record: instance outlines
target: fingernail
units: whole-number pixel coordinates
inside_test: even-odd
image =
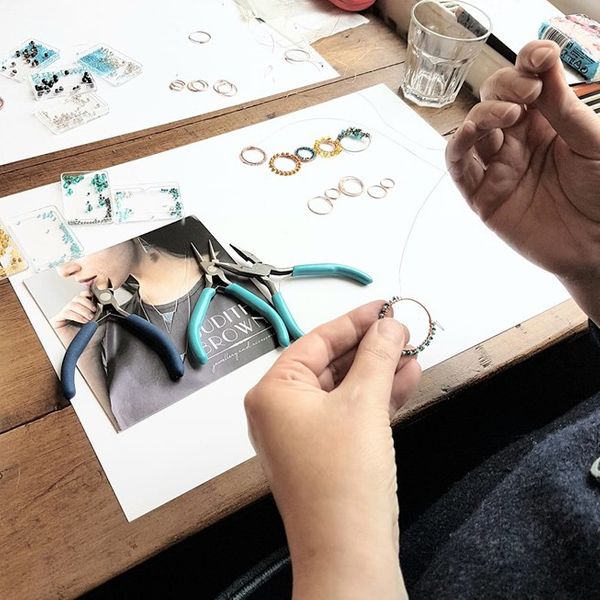
[[[530,61],[533,66],[537,68],[537,67],[541,66],[544,62],[553,52],[552,48],[543,47],[545,48],[539,48],[533,51],[530,57]]]
[[[388,340],[396,344],[404,344],[405,340],[405,334],[403,325],[394,319],[392,318],[384,318],[378,320],[376,330],[379,335]]]
[[[535,90],[536,82],[537,84],[538,79],[528,78],[519,78],[514,81],[512,85],[512,89],[516,96],[520,99],[525,99],[532,95]]]

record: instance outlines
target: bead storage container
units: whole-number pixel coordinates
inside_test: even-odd
[[[66,222],[59,211],[55,206],[48,206],[14,218],[9,224],[14,236],[26,250],[29,262],[36,272],[41,272],[82,256],[83,248]]]
[[[9,233],[7,228],[0,221],[0,280],[28,269],[28,264],[12,236]]]
[[[69,224],[74,225],[99,224],[112,222],[111,192],[107,170],[96,172],[73,172],[61,174],[60,180],[63,199],[63,212]]]
[[[79,64],[74,64],[65,67],[51,70],[40,70],[30,75],[29,80],[36,100],[41,100],[75,95],[83,93],[92,92],[96,90],[96,84],[89,69]]]
[[[139,221],[146,221],[178,219],[183,217],[183,205],[179,186],[176,182],[132,186],[115,188],[113,192],[113,202],[114,222],[123,223]]]
[[[91,48],[78,57],[78,61],[87,68],[91,70],[100,77],[115,86],[119,86],[127,82],[142,73],[142,65],[118,51],[104,44],[100,44]]]
[[[30,74],[38,69],[49,65],[58,59],[60,55],[58,49],[37,40],[31,38],[14,49],[7,55],[0,60],[0,74],[6,77],[20,82],[25,81]]]
[[[73,128],[80,126],[104,115],[108,114],[109,108],[106,103],[93,93],[87,93],[78,95],[61,98],[44,103],[44,107],[35,113],[38,119],[55,134],[60,134]]]

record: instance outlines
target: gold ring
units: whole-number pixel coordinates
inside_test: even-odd
[[[315,141],[313,148],[316,154],[324,158],[327,158],[336,156],[342,152],[342,148],[338,140],[335,140],[328,136],[325,136]],[[323,146],[328,146],[332,149],[330,150],[323,149]]]
[[[288,176],[296,174],[300,169],[302,164],[299,158],[293,154],[286,152],[280,152],[282,153],[277,153],[272,156],[269,161],[269,167],[271,171],[278,175],[284,176]],[[294,167],[291,169],[281,169],[275,166],[276,161],[281,158],[290,160],[294,162]]]

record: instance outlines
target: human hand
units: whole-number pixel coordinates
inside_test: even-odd
[[[51,320],[51,325],[57,330],[75,323],[85,324],[91,321],[95,316],[97,309],[96,303],[93,300],[93,295],[89,289],[85,289],[76,296],[56,315]]]
[[[245,401],[250,433],[285,524],[293,564],[295,598],[379,598],[397,598],[405,593],[398,561],[398,509],[396,493],[396,471],[390,417],[407,399],[420,380],[420,367],[414,358],[400,357],[408,339],[408,330],[393,319],[376,319],[383,302],[372,302],[310,332],[287,349],[263,378],[247,395]]]
[[[547,40],[528,43],[519,53],[515,68],[502,69],[489,78],[481,90],[482,102],[474,107],[447,146],[446,157],[449,171],[470,205],[488,226],[526,258],[557,275],[578,298],[589,312],[600,312],[596,299],[600,287],[600,118],[579,99],[566,83],[557,45]]]

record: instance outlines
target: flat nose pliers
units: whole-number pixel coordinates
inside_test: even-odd
[[[97,310],[93,320],[82,326],[67,348],[61,367],[61,384],[64,397],[70,401],[76,394],[74,376],[77,362],[98,328],[99,324],[110,319],[120,323],[125,329],[137,337],[158,354],[166,368],[172,380],[177,380],[183,376],[184,370],[183,362],[176,347],[168,336],[154,325],[137,315],[128,313],[118,305],[112,289],[99,289],[93,281],[90,288],[97,306]]]
[[[228,272],[237,276],[251,278],[265,286],[270,296],[270,300],[285,324],[292,339],[297,339],[303,336],[303,332],[292,315],[283,297],[272,280],[270,276],[311,277],[335,277],[349,279],[364,285],[372,283],[372,278],[366,273],[354,267],[335,263],[322,263],[298,265],[291,267],[278,267],[264,263],[255,255],[230,244],[237,254],[252,265],[243,265],[218,261],[215,264]]]
[[[252,308],[272,325],[279,344],[283,347],[289,346],[290,342],[288,331],[279,314],[264,300],[237,283],[232,283],[217,263],[217,255],[210,240],[208,241],[209,259],[205,258],[198,250],[195,245],[191,244],[192,251],[205,278],[206,285],[194,307],[188,327],[188,342],[193,355],[200,364],[207,364],[208,356],[202,345],[200,331],[207,314],[209,306],[216,293],[217,289],[243,302]]]

